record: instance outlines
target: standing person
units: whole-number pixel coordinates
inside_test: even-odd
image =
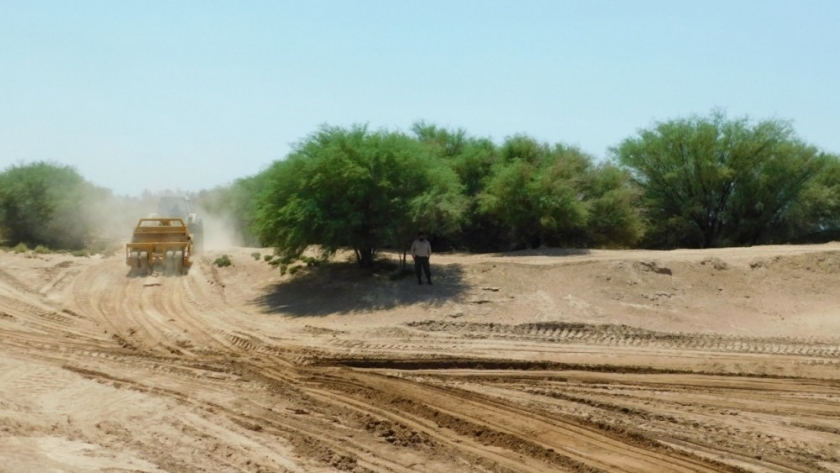
[[[415,270],[419,286],[422,285],[421,270],[425,273],[429,285],[432,285],[429,259],[432,252],[430,243],[423,232],[419,232],[417,235],[417,239],[411,244],[411,253],[415,263]]]

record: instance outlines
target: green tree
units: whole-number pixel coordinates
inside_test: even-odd
[[[576,149],[558,145],[552,148],[523,135],[507,139],[500,151],[501,157],[479,198],[481,212],[495,217],[510,229],[519,244],[535,247],[544,243],[559,244],[578,243],[585,230],[588,214],[583,192],[591,164],[590,158]]]
[[[646,227],[641,208],[638,204],[641,197],[641,189],[632,182],[628,172],[610,163],[604,163],[591,170],[586,181],[584,195],[588,210],[588,217],[586,225],[587,239],[592,245],[624,248],[636,245],[645,234]]]
[[[0,173],[0,225],[6,238],[13,243],[23,242],[32,245],[45,245],[54,249],[79,249],[85,246],[94,227],[94,213],[98,203],[111,195],[108,191],[96,187],[84,180],[74,168],[46,162],[38,162],[30,164],[12,166]]]
[[[778,121],[765,121],[754,123],[747,119],[730,120],[717,111],[708,117],[695,117],[657,123],[654,127],[640,131],[638,136],[626,139],[612,151],[618,162],[630,170],[635,180],[643,189],[648,216],[654,225],[652,243],[657,245],[710,247],[725,244],[755,244],[784,218],[812,179],[818,175],[823,162],[816,149],[801,142],[787,123]]]
[[[802,202],[805,196],[805,192],[812,188],[813,182],[824,174],[828,162],[827,157],[819,152],[815,147],[807,145],[794,138],[789,138],[783,142],[774,144],[775,149],[759,162],[755,166],[737,185],[737,190],[733,193],[731,209],[724,232],[730,243],[752,245],[762,242],[771,242],[785,240],[792,236],[785,233],[782,229],[790,227],[787,221],[799,217],[794,214],[805,209],[796,204]]]
[[[257,227],[262,241],[276,247],[278,253],[289,259],[297,258],[309,245],[317,245],[327,254],[342,248],[352,248],[361,267],[371,267],[377,251],[387,245],[397,245],[400,249],[420,225],[428,232],[448,232],[456,229],[465,205],[456,175],[415,140],[403,134],[383,131],[369,132],[366,127],[356,126],[347,129],[325,126],[299,144],[286,160],[274,163],[265,173],[265,190],[260,196],[256,214]]]
[[[470,140],[467,136],[466,131],[462,129],[451,130],[427,123],[423,121],[419,121],[412,125],[411,130],[418,140],[428,147],[433,154],[443,158],[452,159],[461,155],[468,144]]]
[[[496,218],[480,210],[478,197],[483,191],[499,157],[498,147],[489,139],[469,137],[463,129],[450,130],[422,122],[418,122],[412,128],[413,133],[428,151],[445,162],[458,176],[463,188],[463,193],[466,199],[466,209],[460,221],[459,231],[453,232],[445,242],[450,246],[478,251],[496,251],[510,246],[509,229]]]
[[[781,241],[822,242],[840,239],[840,157],[835,155],[823,154],[821,160],[823,165],[819,173],[808,182],[797,199],[786,211],[784,217],[779,224],[773,227],[775,240]]]

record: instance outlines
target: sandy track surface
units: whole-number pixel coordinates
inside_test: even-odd
[[[418,286],[413,280],[361,275],[355,269],[304,270],[292,278],[249,256],[253,249],[232,249],[233,268],[215,268],[209,253],[183,277],[129,277],[120,258],[0,255],[0,472],[176,472],[207,471],[256,472],[546,472],[840,471],[840,244],[705,251],[539,251],[500,255],[443,255],[433,258],[436,286]]]

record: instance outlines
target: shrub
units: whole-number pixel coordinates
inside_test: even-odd
[[[255,261],[259,261],[259,260],[261,257],[261,253],[259,252],[253,252],[252,254],[251,252],[251,256]]]
[[[301,261],[305,263],[308,267],[313,267],[318,266],[321,262],[322,261],[318,259],[313,257],[305,256],[301,258]]]
[[[225,254],[215,260],[214,263],[217,267],[227,267],[232,265],[232,261],[228,255],[226,254]]]
[[[14,247],[13,250],[16,253],[21,254],[19,253],[24,253],[29,251],[29,249],[26,244],[22,243],[20,243]]]
[[[51,250],[47,247],[43,245],[37,245],[33,251],[38,254],[46,254],[51,252]]]
[[[265,254],[267,255],[263,255],[263,260],[270,263],[272,261],[273,257],[273,255],[269,254]]]
[[[89,257],[90,253],[86,250],[82,249],[84,250],[75,250],[70,252],[71,255],[75,257]]]
[[[298,272],[301,268],[301,266],[293,266],[288,269],[288,273],[291,275],[293,275]]]

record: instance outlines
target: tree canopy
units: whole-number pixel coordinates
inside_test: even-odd
[[[94,186],[88,182],[72,167],[44,162],[11,166],[0,174],[0,225],[6,239],[13,243],[22,243],[46,246],[57,249],[79,249],[84,247],[94,227],[95,209],[104,197],[110,195],[108,191]]]
[[[666,121],[639,132],[638,136],[625,140],[612,151],[619,163],[628,168],[644,193],[647,214],[654,226],[651,230],[651,243],[658,246],[682,246],[701,247],[754,244],[773,238],[775,229],[781,227],[784,221],[795,217],[791,211],[795,209],[803,192],[820,173],[829,158],[797,137],[789,123],[771,120],[754,123],[747,119],[730,120],[718,112],[706,117],[696,117]]]
[[[543,244],[582,247],[597,245],[616,246],[628,246],[636,243],[643,233],[641,216],[634,206],[635,191],[630,184],[627,173],[609,164],[596,166],[592,157],[575,148],[558,144],[552,147],[525,136],[516,136],[507,140],[501,147],[501,156],[479,197],[480,209],[487,214],[494,216],[513,232],[513,239],[521,245],[539,246]]]
[[[840,239],[840,159],[799,139],[790,123],[777,120],[728,119],[722,112],[707,115],[667,120],[641,130],[611,149],[611,160],[600,160],[572,145],[543,142],[525,134],[511,135],[500,142],[424,122],[415,123],[409,133],[369,129],[365,126],[323,126],[294,146],[290,154],[261,172],[195,195],[202,212],[222,218],[250,244],[271,246],[289,264],[311,246],[329,255],[340,249],[352,249],[361,267],[370,267],[381,248],[405,251],[419,229],[431,234],[436,249],[499,251],[542,246],[626,248],[640,246],[655,248],[727,246]],[[73,168],[49,163],[10,166],[0,174],[0,231],[7,240],[70,249],[83,247],[92,234],[109,236],[157,198],[150,192],[139,198],[115,197],[85,181]]]
[[[455,230],[465,206],[456,174],[416,141],[401,133],[382,131],[372,132],[362,125],[349,128],[323,127],[298,145],[286,160],[277,162],[266,171],[266,187],[259,197],[257,216],[258,233],[264,243],[275,246],[280,254],[288,258],[298,257],[308,245],[317,245],[327,254],[342,248],[352,248],[361,267],[370,267],[377,251],[387,245],[403,245],[405,240],[420,228],[432,232],[446,232]]]

